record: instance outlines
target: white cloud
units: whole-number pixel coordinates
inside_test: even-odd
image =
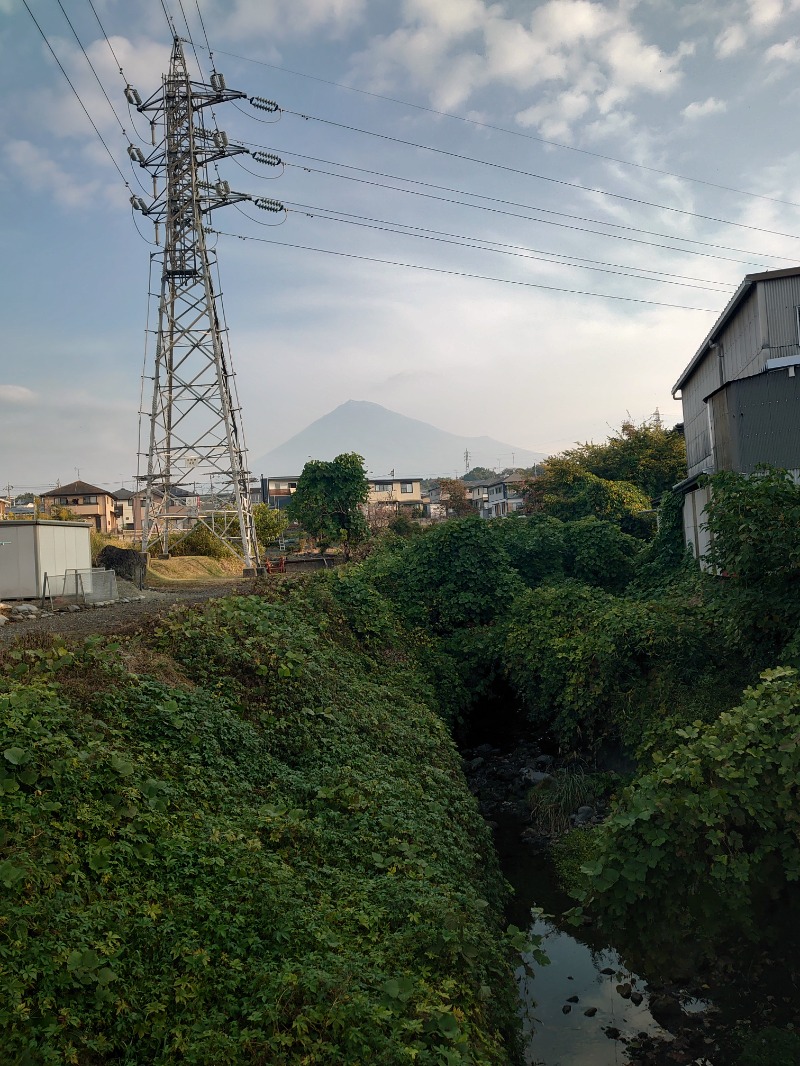
[[[765,59],[769,62],[774,62],[795,63],[800,61],[800,38],[796,36],[781,43],[776,43],[766,50],[765,55]]]
[[[31,189],[51,194],[54,200],[63,206],[73,208],[77,207],[86,208],[96,205],[99,195],[118,203],[125,190],[121,182],[111,187],[101,180],[78,180],[54,158],[43,149],[29,141],[15,140],[6,144],[5,155]],[[96,162],[108,161],[105,152]]]
[[[720,58],[728,58],[740,52],[744,47],[747,41],[747,36],[743,27],[737,23],[733,23],[724,30],[715,40],[714,45],[716,55]]]
[[[228,3],[223,4],[219,14],[218,31],[232,38],[250,40],[255,36],[262,35],[284,39],[302,36],[326,28],[335,33],[345,29],[360,19],[366,7],[366,0],[235,0],[232,12]]]
[[[681,111],[684,118],[690,121],[726,111],[727,107],[726,103],[713,97],[709,97],[704,102],[696,101],[691,103]]]
[[[453,109],[467,101],[476,91],[502,85],[523,93],[539,88],[544,95],[517,113],[521,125],[537,127],[545,137],[570,138],[575,123],[613,112],[620,104],[641,93],[666,94],[681,82],[683,61],[694,49],[685,42],[671,55],[647,40],[631,20],[636,5],[595,3],[590,0],[551,0],[536,9],[526,21],[509,16],[506,9],[483,0],[406,0],[402,12],[405,23],[386,36],[374,38],[369,48],[355,58],[355,73],[376,88],[388,89],[410,75],[440,108]]]
[[[0,403],[12,405],[27,405],[33,403],[36,398],[36,394],[31,390],[23,386],[7,384],[0,384]]]
[[[750,20],[753,27],[759,30],[768,30],[780,20],[784,13],[783,0],[748,0],[748,5]]]
[[[572,124],[584,115],[590,106],[591,100],[588,94],[577,89],[572,89],[558,95],[549,101],[538,104],[519,113],[515,116],[518,124],[525,127],[536,126],[547,139],[566,139],[570,137]]]

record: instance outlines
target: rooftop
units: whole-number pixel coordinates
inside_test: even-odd
[[[782,269],[749,274],[745,276],[728,303],[672,389],[673,398],[681,389],[691,376],[715,338],[727,324],[750,291],[754,284],[763,281],[771,281],[800,275],[800,266]]]

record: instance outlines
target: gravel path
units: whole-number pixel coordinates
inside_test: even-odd
[[[73,638],[80,638],[92,635],[134,631],[146,624],[151,625],[177,603],[199,603],[212,598],[252,591],[252,583],[239,579],[199,587],[151,590],[140,590],[128,582],[118,580],[120,598],[129,598],[129,602],[118,602],[106,607],[86,608],[74,613],[62,612],[47,614],[29,621],[11,621],[0,627],[0,645],[7,644],[26,634],[58,634]]]

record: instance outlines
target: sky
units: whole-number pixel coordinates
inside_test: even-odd
[[[149,127],[124,98],[126,83],[149,97],[167,68],[174,25],[204,80],[214,68],[249,99],[216,108],[215,121],[234,143],[279,154],[284,164],[272,169],[243,154],[220,163],[220,175],[238,192],[281,200],[287,210],[270,216],[250,203],[213,212],[223,303],[250,457],[258,457],[348,399],[369,400],[459,435],[488,435],[514,446],[552,454],[585,440],[602,441],[628,418],[641,422],[658,410],[667,425],[682,417],[670,390],[746,272],[796,265],[800,251],[800,157],[796,117],[800,95],[800,0],[546,0],[137,0],[0,0],[0,126],[0,238],[3,248],[3,335],[0,347],[0,491],[25,492],[81,479],[102,486],[133,485],[137,462],[142,367],[148,373],[158,267],[150,278],[153,227],[128,201],[147,177],[126,153],[149,136]],[[276,115],[252,107],[253,95],[279,103]]]

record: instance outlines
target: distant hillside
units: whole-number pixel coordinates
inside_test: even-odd
[[[470,451],[470,467],[478,465],[489,467],[528,466],[545,458],[544,453],[534,452],[484,436],[470,437],[455,435],[422,421],[404,416],[371,402],[350,400],[314,422],[280,446],[250,462],[253,475],[275,476],[299,474],[309,457],[327,461],[342,453],[355,452],[363,456],[368,470],[375,476],[384,476],[394,470],[397,476],[435,477],[464,471],[464,450]]]

